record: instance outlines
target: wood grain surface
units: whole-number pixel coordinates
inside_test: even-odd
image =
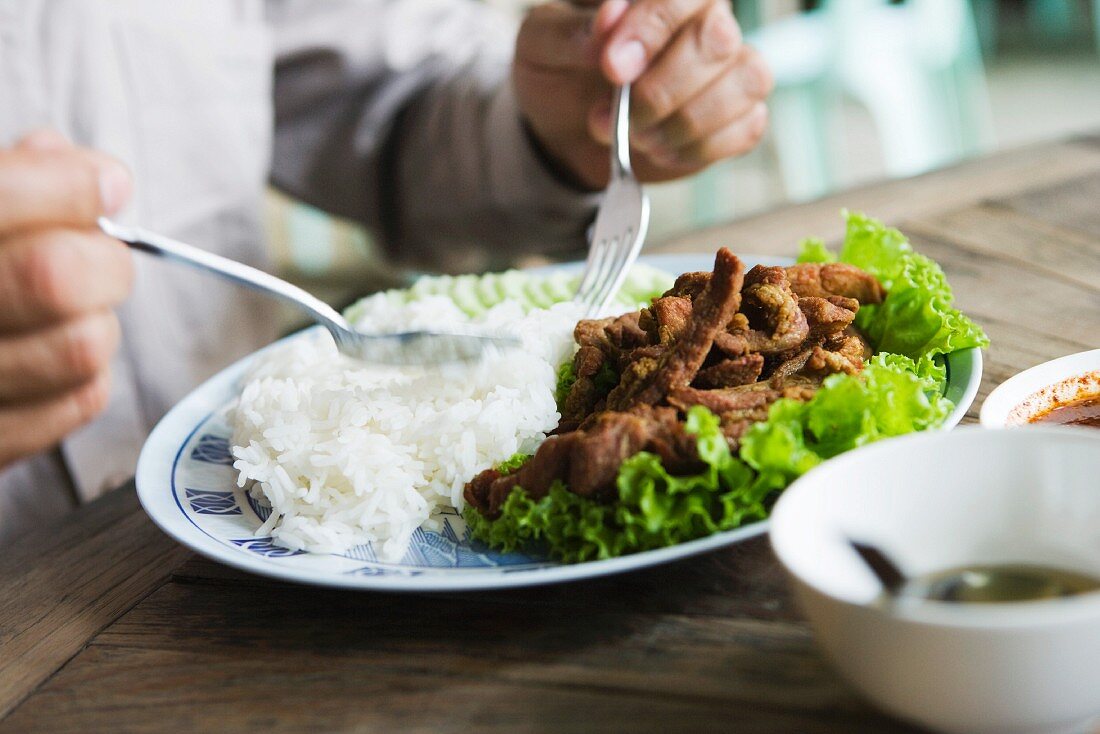
[[[915,731],[870,709],[831,671],[797,611],[765,538],[666,566],[582,583],[505,592],[450,595],[355,593],[293,586],[252,577],[195,557],[175,545],[144,517],[129,486],[83,509],[56,528],[43,529],[0,554],[0,732],[333,731],[493,732],[574,731],[902,732]],[[918,249],[942,263],[955,289],[959,306],[983,324],[992,339],[978,404],[993,386],[1021,369],[1060,355],[1096,346],[1100,326],[1100,137],[1086,137],[998,155],[916,178],[875,185],[678,238],[664,246],[665,251],[711,251],[721,245],[752,253],[791,255],[802,236],[841,237],[840,208],[864,210],[906,230]]]

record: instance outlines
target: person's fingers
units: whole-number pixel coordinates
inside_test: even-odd
[[[89,312],[112,307],[128,297],[133,278],[133,265],[129,250],[120,242],[95,231],[42,230],[14,237],[0,247],[0,331],[14,332],[60,321]]]
[[[609,80],[616,84],[630,83],[640,76],[650,62],[662,52],[671,40],[688,21],[713,2],[722,2],[726,0],[637,0],[625,13],[608,35],[600,56],[601,67]]]
[[[669,46],[633,84],[631,100],[631,122],[639,131],[650,127],[668,117],[710,85],[737,61],[741,47],[741,33],[727,2],[719,2],[712,5],[683,28],[672,40]]]
[[[130,196],[131,185],[129,173],[122,164],[105,155],[81,149],[61,150],[43,150],[23,147],[0,151],[0,233],[51,225],[84,227],[93,226],[100,215],[116,213]]]
[[[598,67],[598,56],[602,39],[629,7],[629,0],[607,0],[594,9],[576,7],[577,3],[553,2],[533,7],[525,17],[517,36],[515,58],[518,64],[537,66],[566,71],[594,69]]]
[[[710,86],[685,103],[656,127],[640,130],[635,139],[642,150],[677,149],[715,133],[748,113],[769,95],[772,85],[771,75],[761,58],[754,50],[744,47],[740,61],[712,82]]]
[[[605,0],[600,5],[593,24],[595,35],[601,38],[605,36],[623,16],[630,6],[629,0]]]
[[[647,153],[656,164],[672,169],[682,168],[697,169],[726,158],[745,153],[753,148],[760,140],[767,128],[768,114],[766,105],[759,101],[748,113],[719,130],[700,140],[695,141],[677,150],[667,153],[657,154]]]
[[[587,119],[587,133],[600,144],[606,146],[610,144],[612,114],[611,116],[612,93],[609,91],[600,97],[599,101],[589,108]]]
[[[532,8],[523,21],[517,36],[514,61],[518,65],[534,66],[565,71],[595,69],[598,62],[598,47],[594,30],[595,11],[576,8],[565,2],[553,2]]]
[[[26,133],[15,145],[16,149],[47,151],[56,151],[70,149],[73,145],[66,137],[56,130],[49,128],[43,128]]]
[[[0,403],[39,400],[83,384],[108,366],[119,344],[121,333],[118,319],[111,310],[94,312],[38,331],[0,336]]]
[[[91,420],[106,408],[110,395],[111,380],[109,371],[105,370],[98,373],[91,379],[67,392],[41,401],[0,407],[0,468],[22,457],[32,455],[55,444],[62,438]]]

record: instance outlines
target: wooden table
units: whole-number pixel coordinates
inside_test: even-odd
[[[839,680],[816,650],[764,538],[668,566],[590,582],[498,593],[423,596],[342,592],[287,585],[239,573],[197,558],[168,539],[144,517],[130,485],[94,502],[54,528],[42,528],[0,555],[0,732],[210,731],[597,731],[879,732],[911,730],[869,709]],[[919,249],[945,265],[960,306],[984,325],[991,337],[981,395],[1016,371],[1056,356],[1096,346],[1100,327],[1100,141],[1077,139],[998,155],[918,178],[872,186],[680,238],[665,249],[699,252],[725,244],[744,252],[792,254],[800,236],[819,233],[834,241],[841,235],[840,207],[865,210],[904,228]]]

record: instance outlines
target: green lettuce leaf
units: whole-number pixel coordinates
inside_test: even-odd
[[[942,355],[922,355],[917,361],[903,355],[881,352],[872,357],[869,363],[884,366],[891,366],[903,371],[912,373],[923,381],[926,393],[930,395],[942,395],[947,384],[947,367]]]
[[[555,398],[557,406],[561,409],[573,385],[577,379],[572,361],[568,361],[559,366],[555,391]],[[605,396],[619,383],[619,376],[609,363],[603,362],[594,380],[598,395]]]
[[[502,474],[507,475],[521,468],[532,456],[521,452],[517,452],[507,459],[499,464],[494,468]]]
[[[757,483],[771,491],[780,491],[800,476],[828,458],[881,439],[936,427],[941,424],[953,407],[951,402],[942,396],[937,380],[941,378],[932,362],[916,362],[900,355],[880,355],[869,362],[862,374],[857,377],[841,374],[830,376],[810,401],[780,400],[773,404],[766,421],[752,425],[741,441],[740,458],[759,475]]]
[[[800,244],[800,251],[797,261],[800,263],[827,263],[836,262],[838,258],[837,254],[828,249],[823,240],[816,238],[806,238]]]
[[[932,260],[915,252],[903,233],[863,214],[846,212],[847,222],[846,236],[838,260],[854,265],[876,276],[882,283],[888,294],[883,304],[862,307],[855,321],[865,332],[877,351],[901,354],[915,359],[988,345],[988,339],[979,326],[953,306],[953,293],[940,266]],[[816,239],[803,242],[800,262],[826,262],[831,253]]]
[[[574,365],[572,360],[568,360],[559,367],[557,375],[557,381],[555,389],[555,397],[556,403],[559,409],[564,405],[565,400],[577,378],[575,372]]]
[[[782,487],[823,460],[874,441],[938,426],[953,408],[951,402],[942,396],[934,376],[919,374],[924,365],[897,355],[880,355],[868,363],[862,374],[857,377],[840,374],[830,376],[810,401],[802,402],[786,399],[778,401],[771,407],[768,420],[751,426],[742,441],[740,457],[756,470],[785,480]]]

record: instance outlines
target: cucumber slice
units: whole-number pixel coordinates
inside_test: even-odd
[[[579,276],[558,272],[541,275],[533,275],[522,271],[510,270],[504,272],[481,275],[441,276],[426,276],[419,279],[409,289],[387,291],[382,295],[396,305],[435,296],[446,296],[470,317],[475,318],[505,300],[512,299],[523,305],[525,309],[546,308],[554,304],[570,300],[574,296]],[[669,273],[644,265],[634,265],[616,299],[617,304],[627,309],[647,306],[651,299],[671,287],[674,279]],[[360,301],[345,310],[346,317],[354,321],[361,315],[364,301]]]

